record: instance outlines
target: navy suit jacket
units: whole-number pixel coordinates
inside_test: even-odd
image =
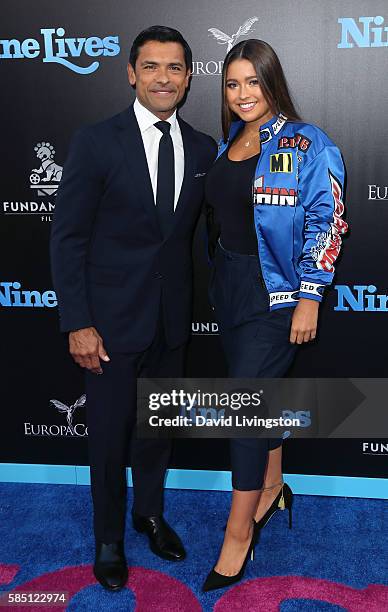
[[[202,206],[205,175],[216,157],[217,145],[211,137],[195,130],[178,116],[184,147],[184,178],[170,233],[164,239],[160,230],[143,142],[132,106],[120,114],[98,124],[81,129],[74,136],[58,190],[50,244],[53,282],[57,294],[60,319],[60,328],[63,332],[94,326],[100,334],[108,351],[125,352],[143,351],[152,341],[157,324],[160,304],[162,299],[166,338],[170,347],[178,346],[187,340],[191,329],[192,294],[192,240],[195,227]]]

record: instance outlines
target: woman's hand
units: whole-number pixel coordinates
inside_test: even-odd
[[[298,304],[295,308],[292,319],[290,338],[290,342],[293,343],[301,344],[315,339],[316,335],[318,315],[318,311],[320,302],[310,299],[304,298],[300,298]]]

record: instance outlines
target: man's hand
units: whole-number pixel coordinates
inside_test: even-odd
[[[293,315],[290,336],[290,342],[293,343],[301,344],[315,339],[316,335],[318,315],[319,302],[311,299],[300,298],[298,305],[296,306]]]
[[[110,359],[105,350],[102,339],[94,327],[89,327],[74,331],[69,333],[69,350],[75,362],[82,367],[89,369],[92,373],[101,374],[103,373],[100,362],[100,359],[107,362],[111,360]]]

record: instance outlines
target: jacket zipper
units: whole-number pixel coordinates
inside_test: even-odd
[[[260,282],[262,286],[262,287],[266,292],[268,296],[268,306],[269,304],[269,292],[265,283],[261,264],[261,260],[259,250],[259,237],[256,230],[256,226],[254,223],[254,227],[257,239],[258,245],[258,263],[260,271]],[[259,157],[257,162],[253,179],[252,184],[252,200],[253,206],[254,204],[254,186],[256,175],[256,169],[258,165],[260,162],[262,155],[262,144]],[[254,205],[253,207],[253,219],[254,217],[254,210],[255,206]]]

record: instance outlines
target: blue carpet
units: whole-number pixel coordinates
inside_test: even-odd
[[[230,493],[165,490],[166,517],[182,538],[188,552],[186,562],[169,563],[153,555],[148,548],[145,537],[135,532],[128,517],[125,543],[129,566],[136,566],[134,582],[138,585],[134,590],[126,589],[118,593],[108,593],[90,579],[90,566],[93,562],[94,544],[91,519],[92,509],[89,486],[17,484],[2,483],[0,487],[0,591],[8,591],[44,574],[72,567],[56,580],[57,589],[65,575],[75,576],[79,565],[84,586],[71,600],[66,609],[79,612],[102,610],[149,612],[140,595],[141,589],[160,588],[160,601],[154,610],[211,611],[218,600],[216,610],[279,610],[283,612],[336,612],[342,610],[388,610],[388,558],[387,501],[381,500],[301,496],[295,496],[293,511],[293,529],[289,531],[286,513],[278,512],[264,529],[253,562],[248,563],[245,582],[239,592],[219,591],[201,594],[201,584],[217,557],[223,536],[222,527],[226,521],[230,500]],[[368,606],[355,594],[353,603],[347,607],[313,598],[315,581],[332,581],[353,600],[352,589],[364,589],[370,585],[381,585],[378,596],[371,595]],[[262,595],[270,597],[271,589],[276,593],[285,587],[287,595],[281,603],[275,605],[269,600],[260,608],[251,603],[259,594],[263,584]],[[128,489],[128,509],[131,505],[132,492]],[[178,585],[171,578],[183,584],[178,597]],[[16,566],[12,580],[12,569],[6,566]],[[54,583],[41,580],[41,585]],[[169,601],[163,599],[168,591]]]

